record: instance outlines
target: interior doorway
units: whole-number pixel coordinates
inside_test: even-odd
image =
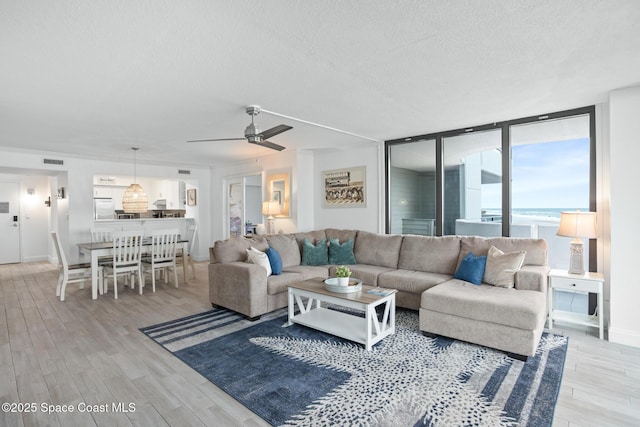
[[[16,182],[0,182],[0,228],[3,241],[0,247],[0,264],[19,263],[21,260],[20,235],[20,184]]]
[[[226,212],[227,210],[225,229],[226,238],[236,238],[252,234],[255,232],[256,225],[262,222],[261,203],[262,205],[262,174],[256,174],[227,179],[225,181],[226,205]]]

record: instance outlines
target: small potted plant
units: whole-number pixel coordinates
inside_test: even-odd
[[[336,268],[336,276],[338,280],[338,285],[343,286],[348,286],[349,282],[349,279],[351,275],[351,272],[349,268],[343,265]]]

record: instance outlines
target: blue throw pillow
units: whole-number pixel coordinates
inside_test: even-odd
[[[470,251],[463,259],[454,275],[454,278],[466,281],[477,285],[481,284],[486,264],[486,256],[476,256]]]
[[[338,265],[349,265],[356,264],[356,259],[353,251],[354,245],[354,240],[350,239],[340,244],[338,239],[330,239],[328,261],[329,264]]]
[[[301,265],[313,266],[324,265],[328,264],[328,252],[326,239],[321,239],[315,246],[305,238],[303,241],[303,245],[302,258]]]
[[[273,275],[280,275],[282,272],[282,260],[280,255],[274,248],[270,247],[265,251],[270,263]]]

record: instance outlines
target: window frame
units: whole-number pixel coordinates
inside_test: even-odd
[[[596,150],[596,128],[595,105],[590,106],[492,123],[478,126],[474,126],[395,139],[385,141],[385,233],[389,233],[391,228],[390,203],[390,163],[391,149],[394,145],[405,144],[427,139],[432,139],[436,141],[436,203],[435,236],[442,236],[443,230],[444,208],[444,169],[443,165],[444,143],[444,138],[465,134],[490,130],[501,129],[502,143],[502,219],[502,237],[509,237],[511,226],[511,184],[512,172],[510,132],[511,127],[516,125],[531,124],[543,121],[560,119],[587,114],[589,118],[590,157],[589,180],[589,210],[595,212],[597,207]],[[589,250],[589,265],[593,268],[596,264],[596,247],[595,240],[591,240]]]

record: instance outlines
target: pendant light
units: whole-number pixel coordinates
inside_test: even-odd
[[[148,206],[148,198],[142,187],[136,183],[136,153],[139,148],[137,147],[130,148],[134,151],[134,183],[127,188],[123,196],[122,203],[123,209],[125,213],[143,213],[147,212]]]

